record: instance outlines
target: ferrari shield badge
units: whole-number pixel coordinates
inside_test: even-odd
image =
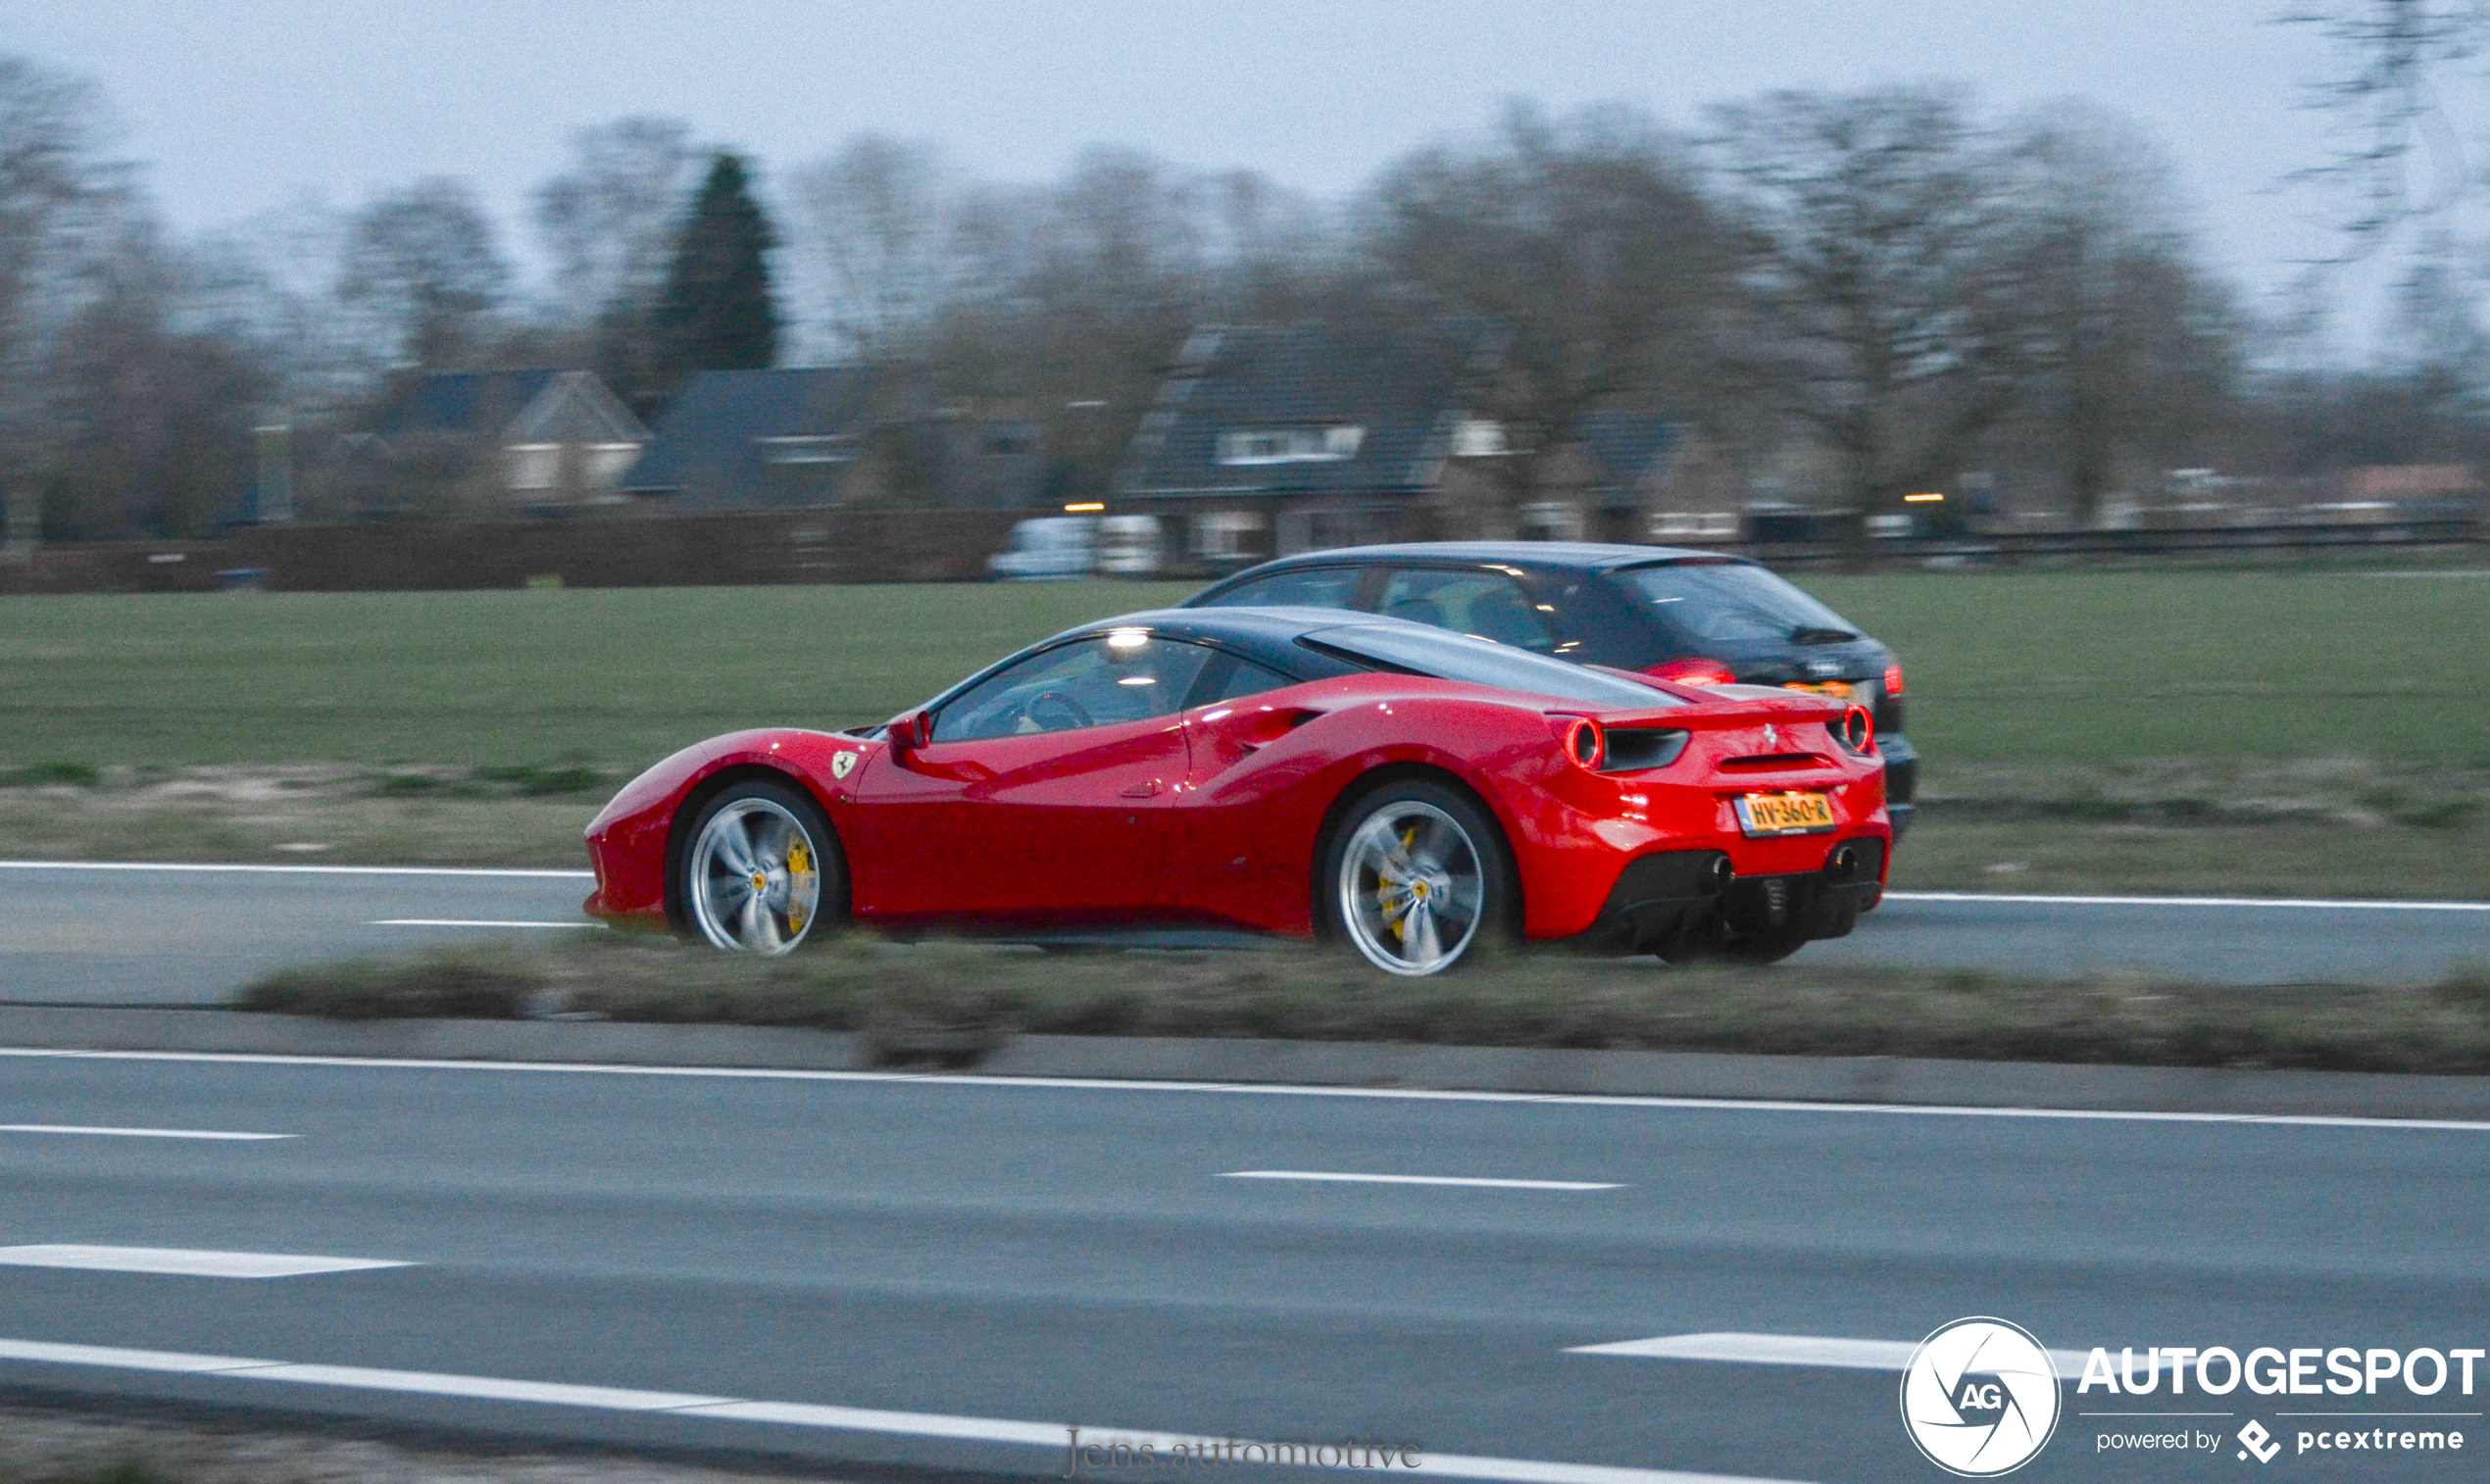
[[[853,770],[858,761],[858,754],[851,752],[841,752],[834,755],[830,762],[830,769],[834,778],[843,779]]]

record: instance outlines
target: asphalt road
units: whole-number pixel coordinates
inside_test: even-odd
[[[981,1082],[974,1078],[561,1069],[15,1053],[0,1067],[0,1386],[799,1460],[840,1474],[871,1464],[1034,1475],[1063,1469],[1062,1429],[1407,1445],[1456,1476],[1592,1482],[1557,1464],[1854,1484],[1940,1478],[1905,1437],[1893,1355],[1961,1315],[2011,1318],[2055,1350],[2161,1346],[2480,1349],[2490,1337],[2490,1277],[2480,1264],[2490,1126],[1774,1107],[1480,1096]],[[2169,1479],[2239,1468],[2230,1438],[2253,1417],[2281,1439],[2293,1477],[2477,1479],[2490,1366],[2435,1395],[2112,1397],[2065,1385],[2057,1437],[2019,1479]],[[2387,1426],[2463,1430],[2465,1456],[2295,1456],[2298,1430]],[[1577,1353],[1575,1348],[1728,1332],[1789,1363]],[[2193,1459],[2101,1454],[2101,1436],[2186,1427],[2222,1442]],[[232,1268],[237,1254],[408,1264],[248,1278],[129,1267]],[[1307,1173],[1540,1182],[1503,1185],[1308,1180]],[[1889,1342],[1851,1366],[1822,1338]],[[164,1131],[290,1135],[269,1140],[167,1138]],[[2181,1410],[2188,1419],[2080,1414]]]
[[[407,950],[459,937],[529,937],[595,929],[578,910],[590,884],[584,872],[438,870],[348,867],[116,867],[0,862],[0,1002],[101,1005],[222,1004],[262,972],[282,965]],[[1809,964],[1917,965],[2043,975],[2127,968],[2235,984],[2424,981],[2490,961],[2490,904],[2404,907],[1985,896],[1953,898],[1895,895],[1846,938],[1804,949]]]

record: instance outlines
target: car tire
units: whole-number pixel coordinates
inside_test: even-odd
[[[1356,800],[1331,832],[1315,879],[1318,933],[1327,941],[1344,942],[1374,967],[1397,977],[1422,977],[1476,961],[1518,941],[1519,892],[1509,847],[1490,814],[1458,788],[1423,778],[1408,778],[1386,784]]]
[[[826,936],[823,921],[843,919],[847,904],[847,877],[840,844],[819,805],[796,786],[756,778],[731,784],[709,798],[684,829],[668,872],[667,895],[677,923],[688,935],[717,949],[775,957]]]

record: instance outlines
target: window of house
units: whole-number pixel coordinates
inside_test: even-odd
[[[1341,461],[1355,457],[1363,443],[1364,427],[1357,425],[1322,426],[1237,430],[1220,433],[1218,442],[1218,461],[1227,466]]]
[[[1574,541],[1582,539],[1584,522],[1578,506],[1564,502],[1535,502],[1522,505],[1519,512],[1521,537],[1528,540]]]
[[[1501,424],[1493,420],[1466,419],[1456,425],[1451,442],[1451,451],[1455,457],[1490,457],[1504,455],[1510,451]]]
[[[1257,555],[1265,522],[1259,514],[1248,511],[1198,515],[1193,521],[1193,542],[1196,555],[1206,560],[1229,560]]]
[[[773,465],[826,464],[847,462],[853,455],[851,439],[843,435],[789,435],[764,437],[756,440],[768,462]]]
[[[560,443],[510,444],[506,449],[510,488],[516,490],[541,490],[553,488],[559,481],[562,448]]]

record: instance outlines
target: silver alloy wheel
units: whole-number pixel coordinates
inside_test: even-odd
[[[1447,812],[1419,800],[1400,800],[1381,806],[1360,824],[1343,851],[1338,885],[1341,918],[1351,939],[1366,959],[1394,975],[1427,975],[1452,965],[1468,948],[1478,930],[1485,896],[1480,855],[1465,827]]]
[[[818,915],[822,881],[819,848],[804,823],[784,806],[764,797],[744,797],[729,802],[707,820],[691,851],[687,875],[692,917],[705,939],[717,948],[774,956],[789,952],[801,942]]]

